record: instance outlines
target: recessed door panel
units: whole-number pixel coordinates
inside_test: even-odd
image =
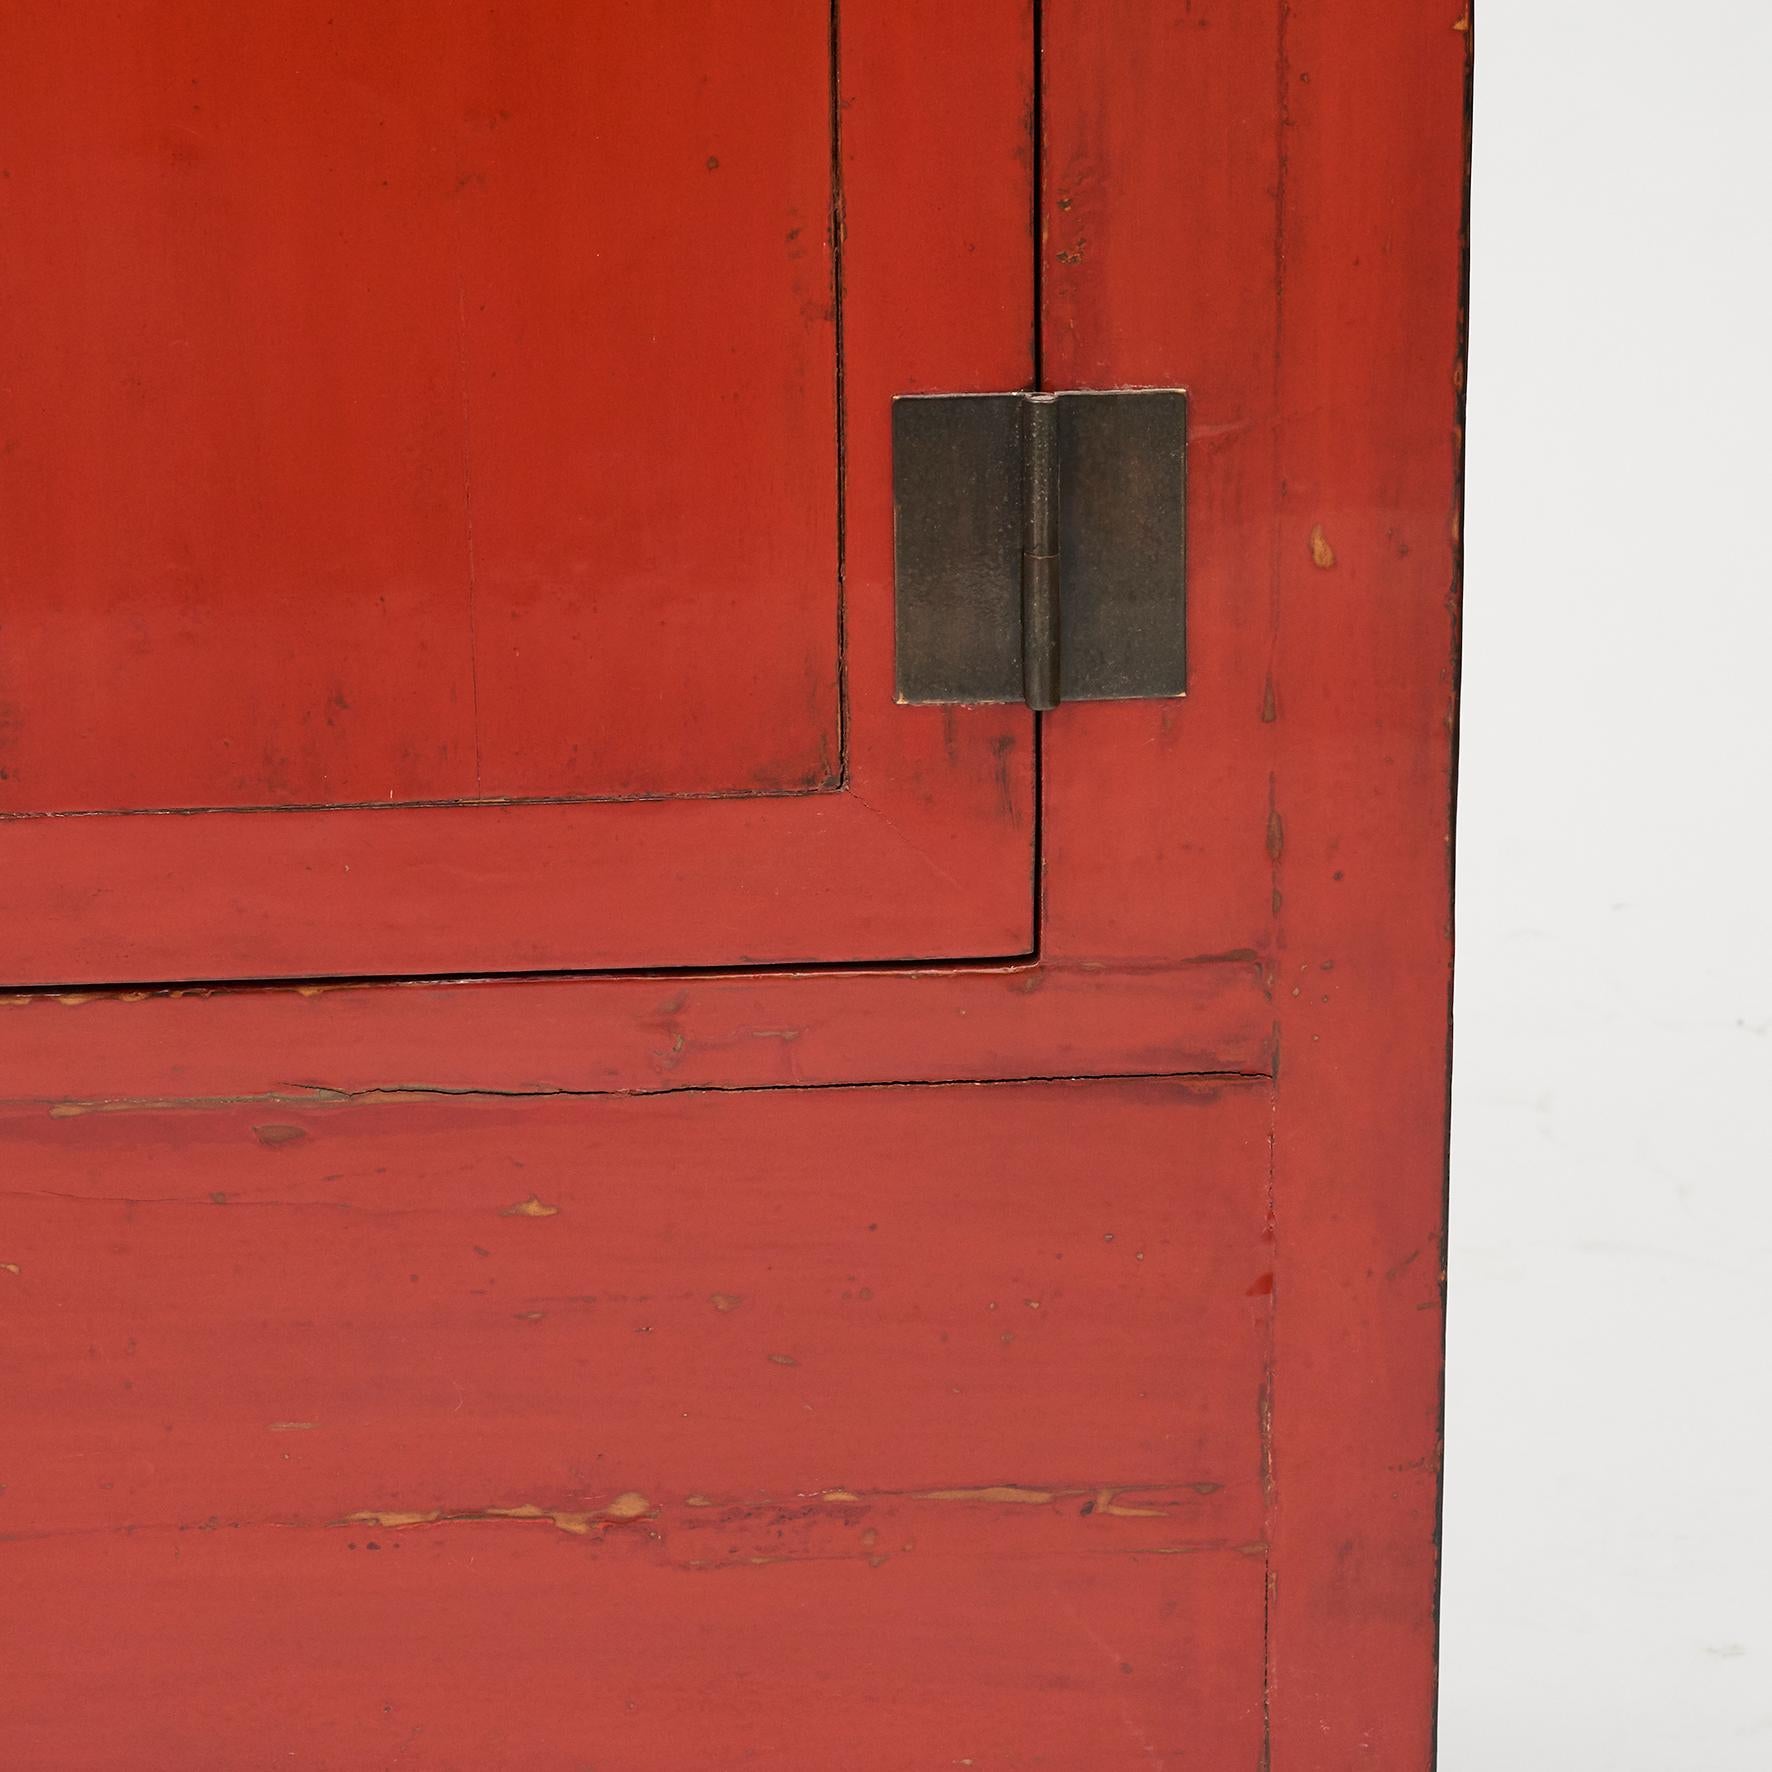
[[[888,411],[894,393],[1026,379],[1033,322],[1028,0],[989,0],[958,28],[932,0],[588,6],[561,1],[234,5],[192,0],[81,9],[24,0],[1,20],[0,418],[6,450],[0,564],[0,982],[26,984],[941,957],[1022,952],[1032,946],[1031,740],[1025,714],[901,710],[892,705]]]
[[[8,8],[3,380],[11,445],[0,570],[8,610],[0,687],[8,712],[0,809],[33,813],[788,790],[827,785],[838,767],[836,346],[830,18],[822,4],[743,9],[709,0],[663,7],[285,4],[251,11],[185,0],[123,9]]]

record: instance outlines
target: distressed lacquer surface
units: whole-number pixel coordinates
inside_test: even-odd
[[[1314,1772],[1424,1772],[1431,1760],[1459,387],[1460,236],[1468,18],[1426,0],[1271,0],[1239,8],[1046,0],[1042,358],[1051,384],[1190,387],[1190,695],[1181,705],[1059,708],[1042,729],[1039,934],[986,909],[975,842],[1028,885],[1025,728],[890,705],[884,438],[890,392],[1022,380],[1030,306],[996,272],[1028,244],[1029,181],[987,69],[1031,61],[1025,10],[844,7],[849,323],[891,342],[878,382],[860,350],[850,376],[852,777],[798,849],[765,808],[608,807],[672,860],[662,892],[592,846],[458,857],[490,921],[465,935],[417,852],[345,856],[367,884],[282,924],[157,835],[85,875],[3,874],[15,952],[139,956],[150,981],[202,948],[260,975],[291,965],[316,926],[373,972],[420,951],[455,973],[492,951],[545,956],[569,933],[644,965],[751,952],[761,930],[827,956],[938,923],[970,963],[419,983],[21,992],[0,1002],[0,1299],[11,1340],[0,1559],[33,1605],[7,1647],[36,1764],[189,1763],[194,1716],[227,1748],[214,1764],[528,1765],[544,1728],[582,1765],[1168,1766]],[[545,861],[580,892],[569,912],[488,879]],[[314,856],[267,838],[259,862],[307,889]]]
[[[0,528],[0,977],[14,983],[415,974],[1016,954],[1032,947],[1031,745],[1025,712],[897,710],[891,700],[889,397],[908,388],[1013,386],[1030,370],[1031,28],[1026,0],[988,0],[955,25],[932,0],[730,6],[291,4],[255,10],[174,0],[101,10],[23,3],[0,19],[4,75],[0,386],[11,496]],[[118,809],[212,808],[174,817]]]
[[[6,1309],[8,1750],[19,1766],[610,1766],[1253,1765],[1259,1747],[1263,1600],[1262,1393],[1269,1355],[1268,1088],[1249,1081],[991,1085],[554,1099],[483,1096],[6,1115],[4,1244]]]
[[[1278,1082],[1270,1762],[1277,1772],[1420,1772],[1432,1762],[1450,932],[1450,825],[1457,598],[1463,203],[1470,12],[1459,0],[1287,0],[1237,7],[1047,0],[1045,365],[1055,384],[1184,383],[1190,387],[1190,697],[1183,709],[1077,709],[1053,720],[1046,747],[1047,951],[1137,957],[1252,945],[1264,957]]]

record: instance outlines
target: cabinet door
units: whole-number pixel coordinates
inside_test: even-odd
[[[950,9],[800,1],[653,5],[295,0],[254,8],[187,0],[98,8],[20,0],[1,19],[0,418],[7,453],[0,539],[0,902],[7,983],[409,974],[1020,954],[1032,946],[1031,722],[1024,712],[896,708],[891,691],[889,396],[909,390],[1019,386],[1030,376],[1033,291],[1029,8],[1020,0]]]

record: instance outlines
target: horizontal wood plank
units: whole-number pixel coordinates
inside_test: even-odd
[[[1259,1736],[1264,1568],[1262,1473],[1271,1285],[1266,1082],[955,1086],[519,1101],[490,1097],[0,1118],[9,1184],[0,1216],[0,1300],[11,1350],[0,1562],[11,1587],[12,1738],[36,1767],[117,1765],[124,1740],[190,1765],[373,1764],[420,1725],[416,1764],[826,1764],[846,1733],[861,1743],[842,1763],[892,1767],[933,1751],[1033,1765],[1143,1765],[1154,1752],[1249,1764]]]

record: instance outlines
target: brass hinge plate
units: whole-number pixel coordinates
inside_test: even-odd
[[[1040,710],[1068,701],[1176,697],[1185,693],[1185,476],[1187,395],[1178,389],[902,396],[893,401],[897,696],[915,705],[1024,702]]]

